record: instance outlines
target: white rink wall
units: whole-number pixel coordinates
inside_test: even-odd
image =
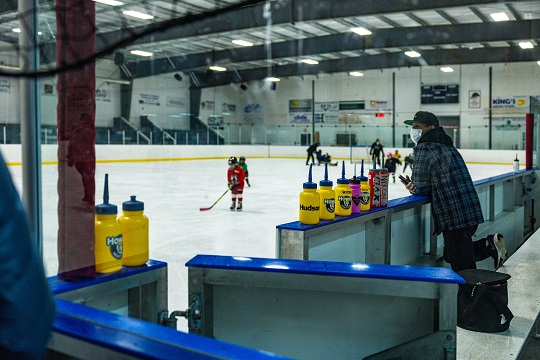
[[[305,160],[306,156],[306,147],[292,146],[246,145],[213,145],[207,146],[201,145],[96,145],[97,162],[151,161],[163,161],[192,160],[226,158],[230,156],[241,156],[263,158],[297,158]],[[492,164],[512,164],[517,153],[522,169],[525,165],[525,151],[507,150],[486,150],[464,149],[460,151],[466,162],[471,163]],[[20,143],[11,145],[0,145],[0,150],[5,161],[10,165],[20,165],[22,160]],[[57,163],[57,145],[41,145],[41,163],[48,164]],[[319,147],[324,153],[328,152],[334,160],[350,160],[350,149],[346,147]],[[385,153],[392,152],[397,149],[404,157],[412,152],[412,148],[401,148],[385,147]],[[367,151],[357,149],[358,156],[362,156]]]

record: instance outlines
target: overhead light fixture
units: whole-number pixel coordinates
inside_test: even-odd
[[[351,31],[358,34],[362,36],[371,35],[372,33],[371,31],[362,27],[357,27],[355,28],[351,28]]]
[[[406,56],[411,57],[420,57],[421,55],[421,54],[415,51],[406,51],[405,54]]]
[[[232,44],[233,43],[237,45],[249,47],[247,46],[253,46],[253,43],[247,41],[241,40],[232,40]]]
[[[447,73],[455,71],[452,69],[454,68],[448,67],[441,67],[440,70],[444,72],[448,72]]]
[[[534,45],[530,42],[520,42],[519,45],[522,49],[530,49],[534,48]]]
[[[100,80],[108,83],[112,83],[126,85],[130,85],[131,83],[132,82],[128,80],[116,79],[104,78],[100,77],[96,77],[96,80]]]
[[[279,78],[271,76],[271,77],[266,78],[267,81],[274,82],[279,82],[280,80]]]
[[[209,69],[215,71],[223,72],[227,70],[225,67],[217,66],[210,66]]]
[[[0,69],[5,70],[13,70],[20,71],[21,69],[21,68],[17,66],[13,66],[9,65],[0,64]]]
[[[134,55],[146,57],[153,56],[153,53],[140,50],[133,50],[129,52]]]
[[[12,31],[16,33],[20,33],[21,31],[21,29],[19,28],[13,28]]]
[[[301,62],[304,63],[312,65],[315,65],[319,63],[318,61],[311,59],[302,59]]]
[[[493,19],[493,20],[497,22],[502,21],[508,21],[509,19],[508,15],[504,12],[500,12],[498,13],[491,13],[490,15]]]
[[[125,4],[119,1],[113,0],[92,0],[95,2],[101,3],[106,5],[115,6],[119,6]]]
[[[155,17],[151,15],[150,15],[135,11],[123,11],[123,14],[137,18],[145,20],[153,19]]]
[[[349,75],[357,77],[360,77],[364,75],[362,72],[354,71],[353,71],[349,73]]]

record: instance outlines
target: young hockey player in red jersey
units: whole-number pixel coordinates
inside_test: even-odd
[[[229,168],[227,172],[227,179],[229,188],[232,194],[232,203],[230,207],[231,211],[235,210],[235,206],[237,211],[242,211],[242,205],[245,174],[241,166],[238,165],[238,162],[236,157],[233,156],[228,159]],[[239,203],[236,206],[236,201]]]

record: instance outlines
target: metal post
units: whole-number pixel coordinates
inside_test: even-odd
[[[122,144],[125,145],[125,130],[123,130],[122,133]]]
[[[492,94],[492,68],[490,65],[489,70],[489,90],[488,119],[488,126],[489,124],[488,132],[489,130],[488,137],[488,149],[492,150],[492,101],[493,103]]]
[[[109,128],[107,131],[107,144],[109,144],[110,146],[111,141],[111,137],[110,130]]]
[[[42,220],[41,207],[42,199],[40,137],[39,131],[40,127],[39,110],[38,104],[39,98],[37,78],[22,78],[20,83],[21,125],[22,160],[22,181],[23,185],[22,200],[28,216],[29,223],[38,251],[42,255]],[[20,43],[21,49],[26,49],[21,54],[19,61],[22,71],[36,71],[38,67],[37,34],[37,5],[35,0],[18,0],[18,7],[19,17],[26,22],[20,34]]]

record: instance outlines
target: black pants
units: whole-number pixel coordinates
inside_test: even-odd
[[[310,164],[309,163],[310,158],[312,162],[314,164],[315,164],[315,160],[314,155],[313,153],[308,152],[306,161],[306,165]]]
[[[481,261],[491,256],[493,251],[489,246],[486,238],[481,239],[473,242],[472,238],[478,227],[478,225],[471,226],[459,229],[447,231],[443,231],[444,245],[444,252],[443,256],[444,260],[450,264],[452,269],[456,272],[467,269],[476,269],[476,262]]]
[[[381,165],[381,158],[380,153],[373,153],[372,156],[372,161],[375,168],[375,165]]]

